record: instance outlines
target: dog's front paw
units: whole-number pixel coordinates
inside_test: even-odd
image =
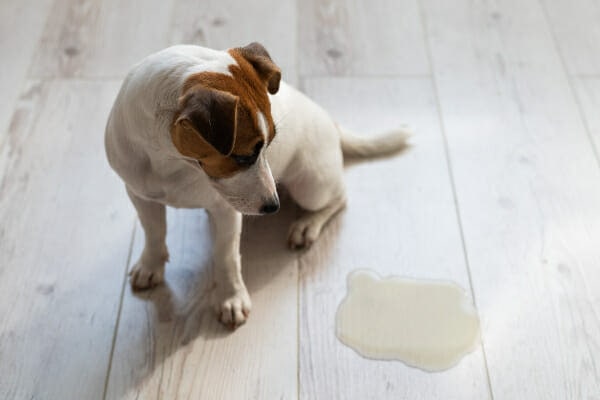
[[[231,291],[223,292],[217,285],[213,298],[214,307],[218,320],[230,329],[234,329],[245,323],[249,315],[251,308],[251,301],[246,289],[245,288],[234,290],[233,294]]]
[[[164,261],[158,261],[154,263],[150,263],[141,259],[140,259],[129,273],[130,277],[130,283],[133,290],[143,290],[150,289],[158,285],[164,281]]]

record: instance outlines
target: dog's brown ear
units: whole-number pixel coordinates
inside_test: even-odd
[[[229,155],[233,149],[235,141],[236,132],[237,110],[239,98],[227,92],[199,87],[193,89],[180,99],[180,113],[175,124],[187,131],[193,130],[222,155]],[[174,139],[176,147],[185,155],[184,151],[189,153],[191,149],[186,149],[184,141],[190,144],[190,138],[181,137],[182,133],[178,133]]]
[[[262,80],[266,83],[269,93],[274,94],[279,90],[279,88],[281,77],[281,69],[274,63],[266,49],[260,43],[254,42],[246,46],[237,49],[244,58],[250,62]]]

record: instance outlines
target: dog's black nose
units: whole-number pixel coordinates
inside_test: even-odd
[[[274,200],[264,204],[263,205],[259,211],[263,214],[271,214],[277,212],[279,209],[280,205],[278,200]]]

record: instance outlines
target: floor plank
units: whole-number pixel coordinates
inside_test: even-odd
[[[428,74],[429,72],[416,0],[399,1],[387,0],[380,2],[375,6],[367,0],[311,0],[299,2],[298,23],[299,68],[302,75],[361,75]]]
[[[243,400],[250,399],[292,399],[297,397],[297,255],[285,248],[287,227],[295,213],[295,207],[289,204],[275,216],[245,219],[242,241],[243,274],[253,302],[253,310],[248,322],[234,332],[229,332],[217,322],[209,303],[211,284],[211,244],[206,213],[200,210],[168,210],[168,239],[171,255],[166,274],[166,285],[135,297],[127,287],[116,343],[107,395],[107,399],[160,399],[195,398]],[[140,254],[144,236],[137,228],[132,261]]]
[[[168,35],[172,5],[172,0],[137,0],[124,2],[117,0],[109,0],[101,2],[93,0],[56,0],[48,19],[30,71],[31,76],[36,78],[59,77],[123,77],[132,65],[145,56],[168,45]]]
[[[595,250],[600,232],[600,172],[573,96],[539,3],[513,0],[495,4],[463,0],[451,3],[438,0],[424,0],[426,27],[433,57],[433,65],[449,147],[475,293],[482,319],[483,334],[494,399],[563,399],[597,398],[600,388],[600,373],[597,357],[600,352],[600,324],[598,309],[600,302],[600,254]]]
[[[576,78],[572,79],[572,83],[574,86],[577,98],[578,98],[582,114],[585,120],[591,138],[595,146],[597,154],[600,150],[600,113],[597,111],[600,110],[600,77],[598,78]]]
[[[296,1],[261,0],[252,2],[251,8],[247,3],[233,0],[211,0],[200,2],[193,0],[175,0],[171,34],[170,39],[171,43],[191,43],[218,49],[223,49],[245,45],[251,42],[258,41],[266,47],[273,59],[282,69],[283,79],[292,84],[297,84],[297,66]]]
[[[0,78],[0,127],[0,147],[3,140],[3,135],[12,115],[14,105],[20,94],[35,49],[51,4],[51,0],[26,0],[22,1],[0,1],[0,52],[3,60]]]
[[[104,83],[52,81],[47,83],[29,82],[20,100],[0,156],[3,173],[0,177],[0,252],[2,259],[0,272],[0,399],[101,399],[105,383],[110,351],[133,226],[133,210],[126,200],[123,188],[106,163],[103,147],[103,130],[107,113],[118,88],[115,82]]]
[[[600,3],[593,0],[579,0],[575,1],[565,0],[541,0],[547,14],[550,27],[554,32],[569,72],[574,75],[600,75],[600,26],[598,22],[600,18]]]
[[[349,202],[347,208],[326,231],[315,247],[301,258],[300,337],[300,386],[302,399],[328,398],[351,399],[487,399],[488,395],[485,367],[481,349],[469,355],[456,367],[444,372],[432,374],[408,367],[399,362],[383,362],[364,359],[338,341],[333,333],[336,308],[346,293],[346,275],[356,268],[371,268],[383,276],[392,275],[451,280],[470,291],[469,281],[463,254],[433,91],[429,79],[322,79],[306,80],[306,91],[328,109],[341,124],[365,134],[373,134],[408,121],[417,128],[417,133],[412,140],[414,147],[397,158],[368,162],[348,168],[346,176]]]

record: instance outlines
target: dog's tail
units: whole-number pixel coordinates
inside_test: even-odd
[[[374,137],[370,137],[358,136],[340,127],[341,141],[341,146],[342,152],[345,158],[368,158],[392,155],[400,152],[409,147],[408,139],[411,135],[410,130],[401,129],[393,130]]]

